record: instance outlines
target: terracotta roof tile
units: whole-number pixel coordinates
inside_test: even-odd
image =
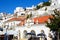
[[[44,22],[48,21],[49,18],[52,18],[52,16],[48,15],[49,16],[44,16],[35,18],[33,19],[34,21],[35,24],[38,20],[38,23],[46,23]]]
[[[8,21],[18,21],[25,20],[27,18],[23,17],[14,18],[16,17],[12,18]]]

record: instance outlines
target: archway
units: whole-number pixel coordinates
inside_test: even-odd
[[[44,30],[41,30],[41,33],[45,33]]]
[[[32,36],[36,36],[36,34],[34,30],[31,30],[31,34]]]
[[[44,30],[41,30],[41,33],[40,33],[36,35],[41,39],[39,40],[43,40],[47,39],[45,34]]]
[[[30,32],[35,34],[35,31],[34,30],[30,30],[32,31]]]

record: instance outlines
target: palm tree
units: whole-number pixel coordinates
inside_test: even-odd
[[[48,26],[51,30],[56,32],[57,34],[57,40],[59,40],[59,36],[60,30],[60,13],[59,10],[58,12],[56,8],[54,11],[55,14],[53,15],[52,13],[53,18],[50,18],[50,23],[47,22],[47,28]]]

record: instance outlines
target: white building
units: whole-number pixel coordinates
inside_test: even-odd
[[[18,39],[22,39],[27,37],[28,38],[26,34],[28,33],[31,33],[31,32],[35,33],[35,35],[38,37],[37,35],[41,33],[42,30],[44,31],[44,34],[46,35],[47,40],[49,40],[49,33],[50,33],[50,28],[46,27],[45,21],[49,21],[49,16],[51,16],[51,14],[54,14],[53,10],[57,8],[60,8],[59,4],[60,4],[59,0],[56,1],[56,0],[51,0],[52,1],[51,6],[45,6],[45,7],[41,8],[39,10],[34,10],[35,7],[33,6],[31,7],[27,7],[25,11],[22,7],[18,7],[14,10],[14,14],[9,16],[6,16],[7,17],[7,19],[5,19],[0,22],[0,26],[2,26],[4,28],[4,31],[3,32],[1,32],[1,34],[3,33],[4,34],[6,32],[6,27],[8,27],[8,29],[7,29],[7,34],[13,34],[13,35],[18,37]],[[30,18],[28,19],[26,18],[27,14],[32,14],[32,18]],[[14,16],[15,13],[17,17]],[[44,9],[47,8],[47,10]],[[55,5],[54,5],[55,4]],[[58,5],[57,4],[58,4]],[[2,15],[3,16],[3,15]],[[3,17],[4,18],[4,17]],[[53,34],[53,33],[52,33]]]

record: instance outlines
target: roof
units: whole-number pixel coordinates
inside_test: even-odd
[[[8,21],[21,21],[27,19],[24,17],[17,17],[19,18],[13,17],[15,18],[12,18]]]
[[[48,21],[49,18],[53,18],[52,17],[51,15],[47,15],[49,16],[45,16],[33,18],[35,24],[38,20],[38,23],[46,23],[44,22]]]
[[[52,17],[51,15],[49,15],[45,16],[37,17],[33,18],[35,24],[38,20],[38,23],[46,23],[44,22],[48,21],[49,18],[53,18]],[[7,21],[19,21],[21,22],[17,25],[20,26],[21,26],[25,24],[26,20],[26,18],[24,17],[17,17],[19,18],[14,17],[9,20]]]

